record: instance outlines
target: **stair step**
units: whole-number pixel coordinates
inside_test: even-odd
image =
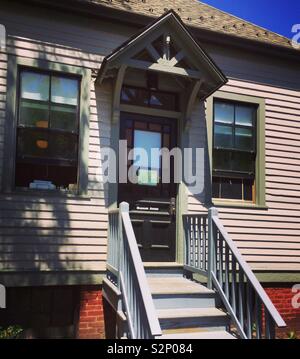
[[[210,294],[214,296],[215,292],[198,283],[189,280],[182,277],[171,277],[160,276],[156,277],[148,277],[148,281],[152,295],[161,294],[169,294],[167,295],[176,294]]]
[[[186,339],[190,340],[199,339],[230,339],[237,339],[229,333],[225,331],[206,331],[208,332],[204,332],[184,333],[164,334],[160,339],[165,340],[175,340]]]
[[[164,263],[156,262],[144,262],[144,265],[145,271],[148,277],[159,277],[163,276],[168,277],[182,277],[183,275],[183,265],[175,262],[168,262]]]
[[[216,308],[185,308],[158,309],[157,313],[160,323],[162,330],[165,330],[179,328],[207,328],[207,330],[225,330],[230,322],[230,317],[224,312]]]

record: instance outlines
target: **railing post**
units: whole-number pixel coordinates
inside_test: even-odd
[[[122,213],[129,212],[129,204],[126,202],[121,202],[119,205],[118,224],[118,251],[117,255],[118,261],[118,270],[119,274],[118,277],[118,289],[122,288],[121,287],[120,278],[120,272],[122,272],[122,269],[124,257],[124,252],[123,233],[123,226]]]
[[[207,285],[209,289],[212,289],[212,273],[215,272],[214,254],[215,250],[214,230],[213,225],[213,216],[218,216],[218,212],[217,208],[213,207],[210,207],[208,211],[208,280]]]

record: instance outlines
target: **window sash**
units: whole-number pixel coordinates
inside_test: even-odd
[[[48,101],[37,100],[33,99],[23,98],[21,92],[21,80],[20,82],[20,86],[18,102],[18,117],[17,126],[18,128],[29,127],[34,127],[39,128],[41,127],[31,125],[21,124],[21,107],[22,103],[27,102],[27,103],[43,105],[48,107],[48,114],[47,118],[49,131],[56,129],[51,126],[51,120],[54,118],[52,113],[54,108],[62,108],[71,110],[73,109],[76,114],[75,118],[74,129],[72,130],[65,130],[61,129],[62,131],[79,134],[79,122],[80,100],[80,81],[77,76],[56,74],[56,72],[46,71],[41,71],[33,69],[27,70],[21,69],[19,78],[21,78],[22,72],[26,73],[27,72],[45,75],[49,76],[48,87]],[[52,87],[52,77],[58,77],[64,79],[72,79],[77,81],[77,105],[55,102],[52,101],[52,95],[51,91]]]
[[[256,116],[255,118],[254,113],[255,105],[249,105],[239,102],[236,103],[231,101],[215,100],[213,106],[213,148],[218,149],[242,151],[256,153],[257,142],[256,133],[257,133],[256,126]],[[217,121],[215,113],[215,106],[222,103],[232,105],[233,107],[233,113],[234,117],[232,123],[224,121]],[[216,146],[215,141],[216,143],[216,136],[215,127],[217,126],[221,126],[225,128],[230,128],[232,135],[232,146]],[[252,124],[251,126],[246,124],[245,125],[241,124],[237,124],[236,113],[236,108],[239,106],[244,106],[249,108],[253,108],[253,113]],[[239,148],[237,145],[237,136],[236,134],[238,129],[251,130],[252,138],[252,148],[248,149]]]

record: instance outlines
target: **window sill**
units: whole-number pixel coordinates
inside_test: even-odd
[[[20,188],[16,188],[8,192],[6,192],[6,194],[17,195],[23,195],[39,197],[62,198],[80,199],[84,199],[89,200],[90,196],[84,193],[76,192],[66,192],[59,190],[50,190],[40,189]]]
[[[212,202],[214,206],[219,207],[223,207],[240,208],[255,209],[268,210],[268,206],[264,205],[257,204],[253,203],[250,203],[238,201],[231,200],[233,201],[227,200],[223,200],[213,199]]]

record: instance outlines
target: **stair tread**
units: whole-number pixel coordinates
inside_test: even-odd
[[[157,310],[157,314],[159,319],[164,319],[183,318],[208,317],[210,318],[215,317],[224,317],[224,318],[228,317],[228,314],[224,312],[217,308],[211,307],[213,308],[191,308],[161,309]]]
[[[202,285],[191,281],[182,277],[165,277],[161,276],[159,277],[148,277],[148,281],[152,294],[214,294],[214,291],[209,289]]]
[[[180,339],[191,339],[189,340],[198,339],[237,339],[229,333],[225,331],[206,331],[208,332],[203,332],[185,333],[167,334],[161,335],[163,336],[159,338],[165,340]]]

